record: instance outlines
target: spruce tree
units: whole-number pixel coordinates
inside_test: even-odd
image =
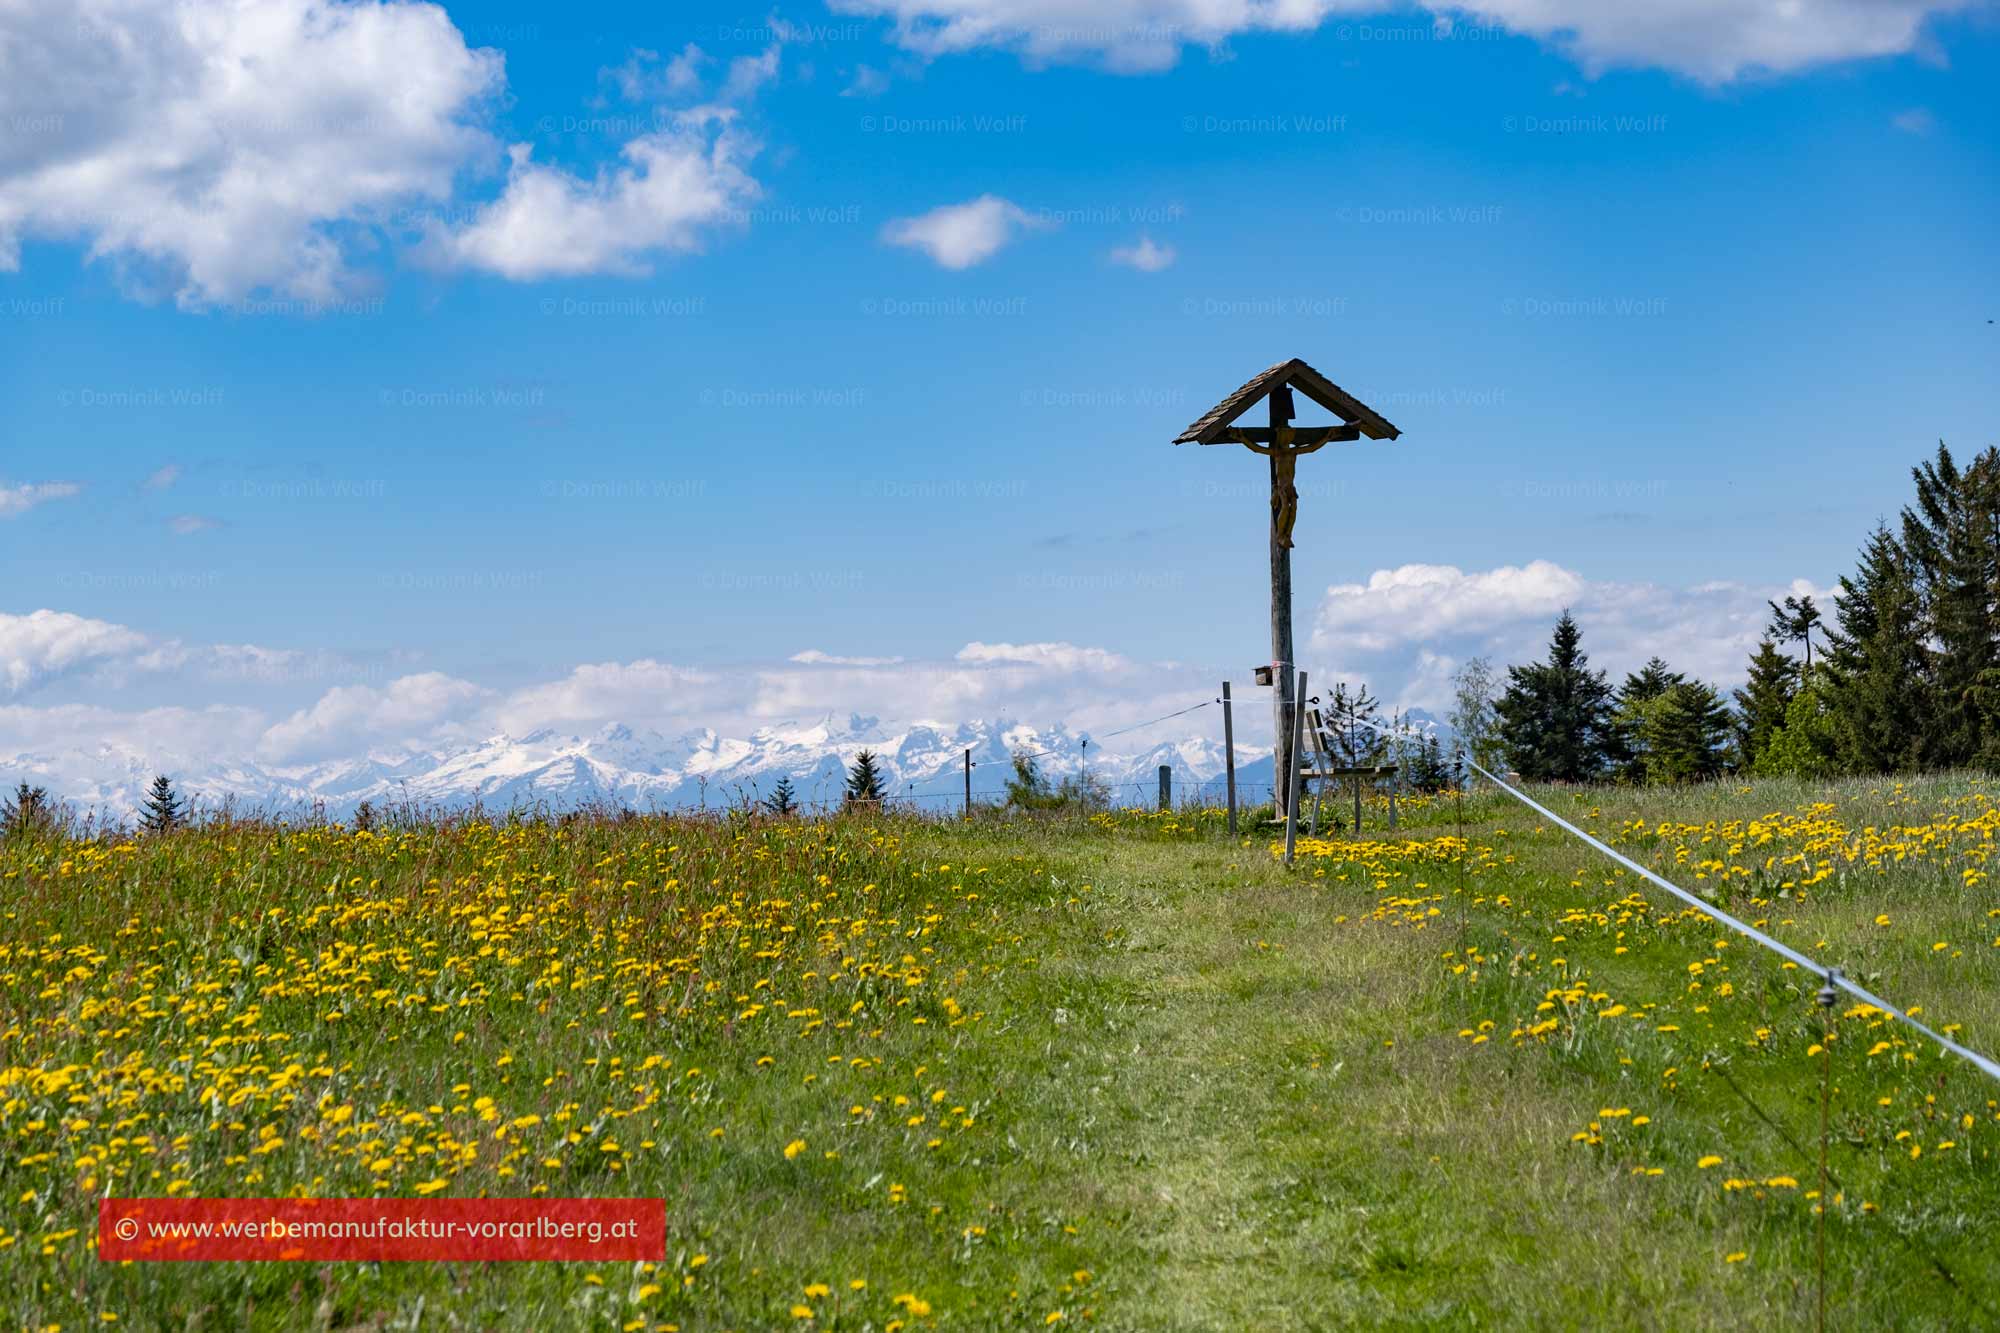
[[[1840,768],[1872,775],[1908,770],[1922,763],[1922,737],[1929,704],[1918,594],[1905,551],[1885,526],[1878,525],[1861,554],[1860,567],[1852,577],[1842,577],[1835,601],[1838,629],[1831,633],[1825,657],[1828,701]]]
[[[765,808],[770,814],[780,817],[787,817],[795,813],[797,808],[795,789],[789,775],[782,775],[773,790],[772,795],[764,801]]]
[[[1648,781],[1674,783],[1709,780],[1720,776],[1726,768],[1731,737],[1731,717],[1721,694],[1705,682],[1681,680],[1668,687],[1649,707],[1644,726],[1644,765]]]
[[[1902,511],[1902,542],[1920,603],[1929,698],[1918,759],[1926,768],[1968,765],[1993,748],[1989,737],[2000,721],[1982,709],[1989,673],[2000,667],[2000,636],[1996,635],[1994,592],[2000,584],[2000,562],[1996,562],[1996,527],[2000,525],[2000,454],[1989,447],[1962,470],[1941,441],[1935,458],[1913,469],[1916,503]]]
[[[1547,662],[1508,668],[1509,686],[1497,705],[1499,732],[1510,762],[1525,778],[1535,781],[1587,781],[1600,776],[1607,764],[1612,727],[1611,689],[1603,673],[1590,671],[1580,644],[1580,629],[1566,610],[1554,630]]]
[[[1428,795],[1434,795],[1447,789],[1452,784],[1452,775],[1439,738],[1432,734],[1422,745],[1415,747],[1408,773],[1409,785],[1417,792]]]
[[[1387,746],[1386,737],[1372,725],[1378,717],[1379,700],[1370,693],[1364,682],[1351,691],[1345,684],[1337,681],[1331,697],[1321,715],[1333,748],[1333,760],[1338,765],[1351,767],[1379,763]]]
[[[884,778],[877,766],[877,758],[872,751],[863,749],[858,755],[848,774],[844,795],[844,806],[848,808],[861,807],[880,808],[885,798]]]
[[[142,806],[140,823],[144,831],[157,834],[169,832],[181,826],[186,818],[185,808],[168,777],[163,775],[157,775]]]
[[[1683,674],[1672,670],[1661,658],[1654,656],[1637,672],[1629,674],[1614,696],[1614,733],[1609,746],[1609,755],[1622,781],[1643,782],[1652,777],[1648,767],[1649,719],[1671,690],[1687,681]]]
[[[46,789],[21,781],[11,799],[0,804],[0,836],[24,837],[43,830],[54,821],[54,812]]]
[[[1778,651],[1772,639],[1765,637],[1751,658],[1747,684],[1733,693],[1738,710],[1736,733],[1737,765],[1745,771],[1750,770],[1776,730],[1784,724],[1786,710],[1799,683],[1799,667],[1790,657]]]

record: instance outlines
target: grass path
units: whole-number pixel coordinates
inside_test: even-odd
[[[1254,852],[1209,844],[1071,846],[1075,874],[1092,885],[1102,935],[1045,958],[1041,981],[1058,992],[1065,1057],[1047,1072],[1070,1091],[1034,1099],[1072,1117],[1044,1147],[1077,1154],[1077,1185],[1112,1252],[1097,1327],[1144,1329],[1396,1327],[1733,1328],[1752,1323],[1810,1326],[1812,1287],[1798,1247],[1769,1267],[1724,1264],[1752,1224],[1717,1210],[1710,1181],[1632,1181],[1625,1166],[1569,1146],[1569,1131],[1599,1103],[1636,1099],[1633,1083],[1556,1061],[1542,1048],[1467,1054],[1437,956],[1458,937],[1454,926],[1421,932],[1332,925],[1341,899],[1311,890]],[[1873,1273],[1837,1258],[1833,1306],[1860,1305],[1904,1327],[1933,1322],[1897,1304],[1893,1283],[1913,1280],[1906,1257],[1890,1250]]]

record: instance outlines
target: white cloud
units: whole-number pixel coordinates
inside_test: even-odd
[[[848,87],[841,92],[841,97],[872,98],[888,90],[891,82],[885,73],[867,64],[858,64],[855,69]]]
[[[547,726],[584,726],[607,721],[660,722],[686,721],[698,717],[705,706],[725,692],[714,687],[727,683],[715,673],[644,659],[630,663],[603,663],[578,666],[560,680],[516,691],[503,702],[496,717],[501,727],[516,736]]]
[[[1150,236],[1142,234],[1135,245],[1116,247],[1109,253],[1113,263],[1125,265],[1146,273],[1159,272],[1169,267],[1177,260],[1177,252],[1173,246],[1156,244]]]
[[[456,231],[434,225],[426,247],[434,263],[487,270],[515,280],[603,273],[642,276],[655,253],[697,250],[708,230],[738,216],[760,189],[744,168],[757,149],[754,141],[733,127],[733,112],[707,107],[689,112],[667,127],[625,143],[621,165],[584,180],[562,169],[534,163],[528,143],[510,148],[511,167],[504,192]]]
[[[991,644],[973,641],[959,650],[955,659],[961,663],[984,664],[1004,663],[1024,665],[1064,672],[1113,673],[1129,669],[1133,663],[1120,655],[1100,648],[1082,647],[1064,642],[1044,642],[1020,644],[1004,643]]]
[[[1708,82],[1725,82],[1757,69],[1783,73],[1841,60],[1908,53],[1919,45],[1928,18],[1971,8],[1979,0],[1655,0],[1627,5],[1596,0],[1474,0],[1456,5],[1431,0],[1422,7],[1437,17],[1436,40],[1451,40],[1458,21],[1499,27],[1553,44],[1593,72],[1612,67],[1662,67]],[[833,0],[836,10],[894,18],[898,43],[930,57],[990,46],[1014,50],[1033,61],[1092,59],[1118,70],[1153,70],[1172,66],[1188,44],[1217,48],[1233,36],[1263,31],[1308,32],[1332,16],[1370,16],[1385,27],[1397,21],[1378,0]]]
[[[1448,566],[1414,565],[1375,572],[1366,583],[1331,586],[1315,609],[1309,651],[1337,677],[1366,680],[1387,702],[1440,710],[1450,703],[1449,675],[1460,661],[1479,653],[1501,664],[1522,664],[1543,657],[1554,620],[1569,608],[1583,632],[1584,647],[1595,666],[1618,676],[1657,654],[1674,666],[1721,686],[1741,682],[1747,659],[1768,623],[1768,599],[1808,592],[1830,606],[1830,591],[1799,579],[1784,587],[1755,587],[1725,580],[1688,587],[1592,580],[1552,562],[1471,572]]]
[[[147,491],[161,491],[173,487],[183,474],[183,468],[177,464],[168,464],[158,469],[147,478],[142,488]]]
[[[146,636],[124,626],[44,608],[25,615],[0,614],[0,678],[16,693],[30,684],[86,666],[95,665],[135,654],[149,645]]]
[[[1915,107],[1898,112],[1890,119],[1893,127],[1904,132],[1920,136],[1930,134],[1936,127],[1935,117],[1931,111],[1922,107]]]
[[[1019,231],[1044,225],[1038,218],[1009,201],[990,194],[959,204],[942,206],[916,217],[893,220],[884,227],[881,238],[888,244],[919,249],[945,269],[962,270],[984,262],[1013,240]]]
[[[1367,583],[1330,586],[1317,610],[1315,636],[1365,651],[1381,651],[1399,643],[1430,641],[1446,633],[1479,632],[1530,617],[1552,617],[1582,594],[1586,584],[1579,575],[1543,560],[1521,567],[1508,566],[1470,574],[1452,566],[1414,564],[1373,572]]]
[[[780,46],[772,45],[756,56],[738,57],[732,61],[722,94],[724,99],[730,101],[747,100],[763,87],[777,78],[780,65]]]
[[[688,42],[678,54],[664,60],[657,51],[637,47],[622,66],[600,70],[600,79],[615,84],[624,100],[636,102],[690,96],[698,90],[703,66],[712,62],[712,58],[693,42]]]
[[[0,519],[16,517],[43,503],[54,500],[74,497],[82,491],[77,483],[68,482],[10,485],[0,482]]]
[[[858,666],[882,666],[898,664],[906,660],[900,657],[876,657],[835,655],[812,649],[796,653],[789,658],[790,662],[813,665]]]
[[[88,753],[121,752],[139,770],[173,768],[178,760],[194,756],[239,755],[250,751],[265,723],[254,709],[222,705],[124,710],[89,704],[65,704],[42,707],[0,705],[0,744],[10,752],[68,749]],[[88,805],[92,793],[61,789],[59,797]]]
[[[441,7],[416,2],[344,3],[339,0],[187,0],[171,5],[135,0],[15,0],[0,47],[0,120],[16,128],[0,141],[0,270],[17,268],[21,239],[35,235],[84,241],[91,258],[112,261],[133,289],[172,293],[184,307],[201,308],[267,288],[312,301],[335,298],[351,286],[345,237],[353,226],[381,224],[395,208],[448,198],[456,172],[492,145],[474,121],[504,81],[498,53],[470,50]]]
[[[176,535],[188,536],[219,529],[222,525],[219,519],[199,514],[188,513],[175,516],[169,520],[169,527]]]
[[[489,693],[477,685],[435,671],[402,677],[381,688],[362,685],[342,686],[329,690],[309,708],[299,710],[270,728],[261,737],[257,748],[263,757],[278,761],[295,761],[353,753],[373,742],[405,743],[434,734],[441,724],[466,715]]]

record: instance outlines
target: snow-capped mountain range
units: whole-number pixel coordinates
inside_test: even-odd
[[[306,766],[264,766],[251,761],[148,754],[110,744],[0,759],[0,779],[9,791],[21,779],[46,788],[78,814],[129,820],[156,773],[164,772],[203,809],[231,803],[240,809],[287,815],[322,810],[330,818],[346,818],[364,799],[379,808],[459,809],[476,803],[490,811],[537,807],[563,809],[602,804],[648,811],[735,805],[766,797],[781,777],[790,776],[799,800],[809,806],[838,804],[847,767],[863,748],[876,753],[893,799],[949,810],[964,797],[964,753],[971,751],[975,798],[1000,798],[1016,752],[1042,752],[1035,762],[1054,781],[1087,769],[1122,804],[1148,804],[1156,799],[1158,766],[1172,766],[1176,801],[1200,783],[1219,800],[1224,763],[1222,742],[1179,724],[1157,728],[1151,745],[1105,749],[1064,725],[1039,728],[1007,720],[887,730],[873,717],[829,715],[814,722],[763,727],[746,738],[723,737],[708,728],[675,737],[615,724],[583,736],[545,729],[517,737],[502,735],[455,748],[390,753]],[[1273,763],[1267,750],[1238,743],[1238,788],[1245,801],[1268,799]]]

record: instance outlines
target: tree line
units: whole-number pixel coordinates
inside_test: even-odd
[[[1617,685],[1589,666],[1577,624],[1567,611],[1557,622],[1545,660],[1507,668],[1504,688],[1486,659],[1475,658],[1458,672],[1452,724],[1474,760],[1491,769],[1504,762],[1527,780],[1685,782],[1736,774],[1820,778],[1970,767],[2000,770],[2000,450],[1989,447],[1962,467],[1942,442],[1933,456],[1912,469],[1915,494],[1894,525],[1880,521],[1861,546],[1856,570],[1840,579],[1830,620],[1808,595],[1771,603],[1768,629],[1749,660],[1746,684],[1729,695],[1654,658]]]

